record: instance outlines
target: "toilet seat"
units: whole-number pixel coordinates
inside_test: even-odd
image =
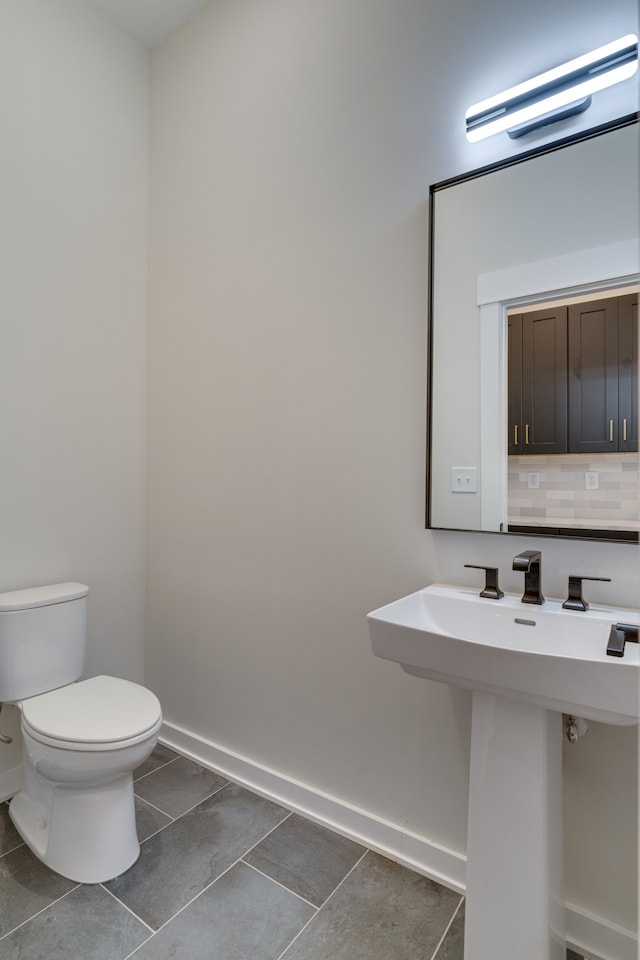
[[[22,701],[22,725],[24,732],[41,743],[68,750],[102,751],[121,749],[140,742],[157,732],[162,722],[161,704],[153,693],[140,685],[116,677],[98,676],[62,687]]]

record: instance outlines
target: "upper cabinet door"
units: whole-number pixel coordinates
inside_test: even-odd
[[[620,451],[638,451],[638,294],[619,297],[619,423],[618,428]]]
[[[569,453],[594,453],[638,450],[637,420],[637,352],[638,348],[637,317],[637,295],[620,297],[569,306]]]
[[[570,433],[569,452],[576,453],[604,452],[617,450],[618,400],[618,299],[614,298],[569,306],[569,385]]]
[[[522,413],[524,432],[522,452],[530,454],[559,454],[567,452],[567,307],[553,307],[522,314]]]

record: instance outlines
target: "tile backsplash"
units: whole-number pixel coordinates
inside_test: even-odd
[[[576,454],[541,456],[509,456],[508,461],[508,511],[510,520],[517,522],[532,520],[539,523],[552,523],[556,521],[568,521],[572,524],[602,526],[619,524],[626,528],[640,525],[640,458],[638,452],[630,453]]]

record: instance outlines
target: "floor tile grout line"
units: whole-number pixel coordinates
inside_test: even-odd
[[[180,758],[179,756],[176,756],[155,767],[151,770],[146,773],[140,775],[133,780],[134,784],[143,780],[162,769],[170,765]]]
[[[238,862],[248,867],[264,878],[272,882],[285,891],[291,894],[304,903],[312,908],[317,912],[320,908],[320,907],[273,877],[241,858]]]
[[[154,937],[168,926],[183,912],[212,887],[242,860],[238,857],[235,861],[222,871],[219,875],[200,891],[190,900],[182,906],[179,910],[163,923],[153,932]],[[141,943],[136,949],[140,949]]]
[[[132,951],[123,958],[123,960],[131,960],[140,949],[153,940],[155,933],[152,934],[135,947],[133,951]]]
[[[172,817],[171,814],[164,810],[156,804],[144,799],[144,797],[139,797],[137,793],[134,792],[135,798],[145,804],[153,810],[157,810],[164,817],[169,817],[169,823],[175,823],[175,821],[180,819],[180,817]],[[155,831],[153,835],[154,835],[170,825],[165,823]],[[143,839],[147,840],[150,838],[146,837]],[[145,842],[141,840],[140,843]]]
[[[19,844],[0,854],[0,861],[4,857],[26,845],[22,840]]]
[[[171,823],[175,823],[183,817],[192,812],[203,803],[215,796],[228,786],[239,786],[243,789],[248,789],[232,780],[225,780],[227,781],[211,794],[199,801],[179,815],[171,819]],[[292,815],[293,811],[279,805],[282,809],[286,811],[286,815],[262,837],[246,850],[241,856],[244,856],[265,839]],[[166,824],[154,832],[153,836],[170,826],[172,824]],[[149,804],[161,813],[171,816],[159,807]],[[139,800],[144,800],[145,804],[150,802],[141,797],[138,797]],[[147,837],[143,843],[151,837]]]
[[[138,921],[153,935],[154,932],[152,927],[139,916],[125,903],[121,900],[111,891],[106,887],[105,883],[98,885],[117,903],[121,906],[132,916]]]
[[[291,815],[292,811],[287,811],[287,815],[272,828],[258,841],[250,847],[240,856],[238,857],[213,880],[186,903],[174,914],[154,931],[152,936],[156,936],[157,934],[171,923],[185,910],[224,876],[234,867],[242,862],[242,857],[268,836]],[[124,960],[128,960],[144,944],[141,944]],[[144,941],[146,944],[150,938]],[[249,866],[247,863],[243,865]]]
[[[464,901],[464,896],[461,897],[439,941],[431,958],[431,960],[437,960],[437,955],[446,938],[449,931]]]
[[[202,798],[178,815],[174,816],[170,814],[165,810],[135,792],[136,783],[140,782],[163,767],[165,767],[177,760],[183,755],[179,755],[155,770],[133,782],[134,796],[138,799],[164,815],[170,817],[172,824],[194,810],[196,807],[215,796],[226,787],[230,785],[238,786],[244,789],[249,790],[250,789],[226,777],[222,774],[216,774],[225,781],[215,790],[210,794]],[[243,854],[244,856],[255,846],[266,838],[271,832],[292,815],[293,811],[274,801],[270,801],[288,812],[287,815],[274,827]],[[157,830],[151,835],[140,842],[145,842],[153,836],[170,826],[170,824],[165,824]],[[214,773],[218,772],[214,770],[210,771]],[[205,767],[206,770],[210,769]]]
[[[170,822],[164,825],[159,827],[150,834],[142,839],[144,840],[139,840],[140,847],[149,840],[156,836],[176,821],[172,820]]]
[[[275,960],[284,960],[287,952],[308,927],[320,914],[337,892],[367,855],[370,851],[367,847],[361,856],[358,860],[337,885],[329,896],[324,902],[321,907],[317,909],[315,914],[310,918],[292,939],[282,952]]]
[[[180,818],[173,817],[161,808],[135,793],[134,789],[134,795],[136,800],[140,801],[163,815],[169,817],[171,822],[173,822]],[[166,824],[158,829],[162,829],[170,824]]]
[[[286,816],[285,816],[262,837],[248,848],[244,852],[238,859],[241,860],[267,839],[276,830],[281,826],[293,815],[293,811],[287,810]],[[283,807],[282,809],[287,809]]]
[[[25,841],[18,835],[18,843],[14,846],[9,849],[4,851],[0,853],[0,860],[4,857],[23,846],[25,846]],[[1,807],[6,805],[7,809],[6,813],[10,821],[9,806],[9,800],[4,800],[0,805]],[[15,827],[11,824],[12,827],[15,833],[16,832]]]
[[[74,887],[73,887],[65,893],[51,901],[51,902],[11,929],[1,936],[0,937],[0,942],[7,938],[7,937],[26,925],[50,908],[63,900],[76,890],[83,886],[81,883],[76,883]]]
[[[194,810],[200,805],[218,794],[222,790],[231,783],[231,781],[227,781],[211,793],[197,801],[190,807],[177,816],[174,817],[166,811],[156,805],[151,803],[143,797],[136,794],[134,788],[134,794],[138,799],[143,801],[165,815],[170,817],[172,822],[175,822]],[[162,827],[156,833],[162,830],[171,825],[167,824]]]

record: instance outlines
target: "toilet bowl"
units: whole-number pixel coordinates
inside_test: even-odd
[[[156,744],[162,720],[160,705],[154,694],[138,685],[112,677],[99,676],[18,703],[22,716],[23,768],[23,788],[10,802],[9,813],[17,830],[39,859],[56,872],[78,882],[97,883],[111,879],[128,869],[140,855],[136,830],[132,771],[148,757]]]
[[[77,882],[98,883],[114,878],[130,867],[139,856],[132,773],[149,756],[157,741],[162,721],[160,702],[150,690],[129,681],[104,675],[78,681],[84,658],[87,586],[70,583],[0,594],[0,700],[13,703],[20,709],[23,753],[23,787],[10,802],[9,811],[15,827],[36,856],[54,871]]]

